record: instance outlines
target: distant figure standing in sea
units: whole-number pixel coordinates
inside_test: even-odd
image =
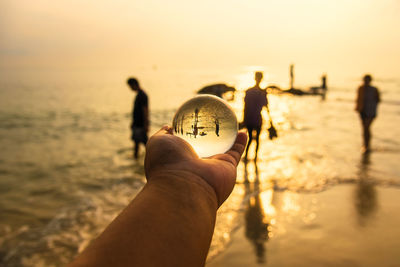
[[[290,67],[290,89],[293,89],[294,87],[294,64],[291,64]]]
[[[134,101],[132,113],[132,120],[131,127],[132,133],[131,138],[134,143],[134,158],[137,159],[138,157],[139,146],[141,142],[146,145],[148,138],[149,122],[148,115],[149,111],[148,104],[148,97],[147,95],[140,86],[138,80],[134,78],[129,78],[127,81],[128,84],[133,91],[137,92],[136,97]]]
[[[371,135],[370,128],[373,121],[377,115],[377,106],[380,101],[380,95],[378,89],[375,87],[371,86],[372,76],[368,74],[364,76],[363,81],[364,83],[358,89],[357,95],[356,106],[355,111],[359,112],[362,124],[363,130],[364,152],[370,152],[370,143]]]
[[[323,74],[321,78],[321,96],[324,101],[326,97],[327,87],[327,75],[325,74]]]
[[[262,122],[262,117],[261,112],[264,106],[266,107],[269,114],[267,94],[266,90],[260,89],[260,84],[263,78],[263,72],[255,72],[255,86],[247,90],[244,100],[244,124],[248,131],[249,138],[245,154],[245,161],[248,157],[248,151],[251,143],[253,139],[253,132],[256,131],[256,142],[255,161],[257,157],[259,146],[259,139],[261,130]]]

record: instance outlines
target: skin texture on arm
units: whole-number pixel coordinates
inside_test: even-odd
[[[222,204],[232,191],[236,178],[236,168],[248,139],[246,133],[239,133],[233,147],[224,154],[219,154],[206,159],[200,159],[188,143],[178,137],[172,135],[172,129],[164,126],[160,131],[151,137],[146,146],[145,170],[147,182],[143,189],[125,209],[106,229],[70,266],[204,266],[213,233],[217,209]]]

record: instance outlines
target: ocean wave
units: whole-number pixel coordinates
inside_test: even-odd
[[[6,112],[2,111],[0,114],[0,129],[10,129],[33,128],[39,128],[43,129],[48,128],[53,128],[57,130],[65,130],[67,129],[79,131],[97,131],[117,125],[122,121],[129,121],[130,117],[128,113],[110,113],[86,112],[78,113],[67,111],[53,112],[42,112],[24,113]]]
[[[143,180],[132,179],[132,177],[127,177],[113,181],[114,185],[101,193],[90,194],[86,191],[81,193],[82,197],[75,205],[62,209],[45,227],[36,227],[25,225],[21,226],[16,229],[11,229],[11,226],[3,226],[0,229],[0,265],[12,267],[15,266],[58,266],[67,264],[74,256],[85,248],[91,240],[95,237],[110,223],[138,192],[143,185]]]

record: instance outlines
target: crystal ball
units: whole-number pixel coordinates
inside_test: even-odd
[[[174,135],[178,136],[189,143],[200,157],[208,157],[217,154],[224,153],[230,149],[234,143],[238,132],[238,124],[236,116],[233,110],[226,101],[218,97],[211,95],[199,95],[187,101],[179,108],[174,117],[172,126]]]

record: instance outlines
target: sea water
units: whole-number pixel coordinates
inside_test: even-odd
[[[126,85],[126,78],[133,74],[125,72],[75,72],[33,71],[28,73],[2,74],[0,83],[0,266],[59,266],[67,263],[107,226],[144,185],[143,152],[139,161],[134,161],[129,129],[131,109],[134,95]],[[218,217],[209,255],[211,257],[223,249],[229,241],[230,234],[240,220],[239,214],[249,197],[241,185],[256,182],[261,192],[267,187],[282,192],[317,193],[343,183],[349,184],[358,182],[362,170],[360,117],[353,111],[355,91],[359,83],[355,77],[356,83],[352,80],[340,87],[329,86],[326,102],[313,96],[298,97],[272,94],[268,96],[272,118],[280,137],[270,142],[267,135],[268,118],[266,113],[261,136],[261,144],[257,164],[251,162],[246,168],[242,161],[238,166],[237,185],[231,195],[218,212]],[[139,71],[135,72],[149,96],[150,106],[151,133],[170,123],[180,104],[194,96],[196,90],[214,81],[226,81],[238,85],[244,70],[224,72],[206,70],[180,71]],[[396,123],[400,118],[400,86],[398,81],[375,83],[381,89],[382,99],[373,127],[372,152],[368,172],[375,186],[400,186],[399,172],[400,130]],[[229,102],[240,122],[243,110],[244,88],[253,86],[251,80],[246,86],[239,87],[234,101]],[[253,159],[254,143],[250,149],[249,159]],[[210,128],[212,135],[216,130]]]

